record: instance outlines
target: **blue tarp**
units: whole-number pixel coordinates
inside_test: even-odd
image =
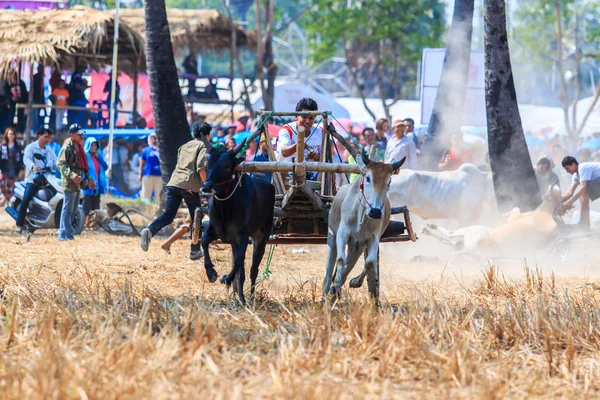
[[[584,143],[581,147],[580,149],[584,149],[592,151],[597,151],[600,147],[600,138],[592,138]]]
[[[137,141],[144,140],[149,134],[154,133],[155,129],[114,129],[114,139],[123,139],[129,141]],[[85,129],[86,133],[86,137],[93,137],[98,140],[107,139],[109,138],[109,130],[105,129]]]

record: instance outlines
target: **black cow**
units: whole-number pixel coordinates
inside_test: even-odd
[[[240,301],[244,303],[243,287],[245,279],[244,263],[246,250],[251,236],[254,248],[250,273],[251,283],[251,292],[253,296],[258,272],[272,229],[275,198],[275,188],[271,183],[234,171],[235,167],[244,160],[236,157],[244,146],[245,141],[232,150],[227,150],[214,147],[204,138],[207,149],[207,181],[203,184],[202,192],[212,194],[208,202],[209,225],[202,237],[202,246],[204,253],[204,263],[209,282],[215,282],[218,276],[209,255],[209,244],[216,239],[231,244],[232,250],[233,266],[231,272],[221,277],[221,282],[230,287],[237,273],[237,290]]]

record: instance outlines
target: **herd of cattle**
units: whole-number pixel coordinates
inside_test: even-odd
[[[323,285],[323,298],[331,293],[338,296],[349,274],[363,253],[365,262],[362,273],[350,281],[350,287],[360,287],[366,276],[370,294],[377,299],[379,295],[379,241],[389,222],[391,207],[405,206],[424,220],[453,219],[460,228],[452,232],[431,223],[426,224],[422,232],[431,235],[453,248],[456,252],[494,258],[509,249],[541,249],[551,241],[562,227],[555,212],[561,200],[560,190],[553,188],[546,193],[541,206],[533,212],[522,212],[516,209],[498,219],[495,227],[478,224],[486,208],[495,209],[493,188],[491,174],[483,172],[473,165],[465,164],[455,171],[435,172],[403,170],[397,173],[404,160],[392,165],[371,161],[362,150],[357,160],[361,173],[359,179],[339,189],[330,208],[328,221],[330,233],[328,239],[329,253]],[[258,271],[272,227],[275,192],[271,184],[253,179],[246,175],[233,172],[240,161],[236,157],[243,144],[232,150],[216,148],[206,141],[208,172],[203,192],[213,194],[209,200],[209,225],[202,238],[207,276],[212,283],[218,278],[209,255],[209,243],[217,239],[232,245],[233,265],[231,272],[220,279],[229,286],[237,280],[237,295],[244,302],[244,256],[251,237],[254,248],[250,273],[253,294]],[[228,187],[234,186],[232,193],[223,193],[223,182],[228,182]]]

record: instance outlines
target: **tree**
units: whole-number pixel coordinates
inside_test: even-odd
[[[165,4],[165,0],[147,0],[145,10],[146,40],[146,60],[156,132],[159,144],[159,151],[163,182],[168,182],[177,162],[177,154],[179,147],[189,141],[191,137],[180,87],[173,53],[173,49],[167,17]]]
[[[583,64],[586,60],[591,61],[598,58],[600,54],[600,3],[593,1],[571,0],[526,0],[515,13],[515,20],[512,37],[517,47],[516,55],[526,59],[528,64],[535,63],[537,72],[555,70],[560,88],[557,94],[557,99],[563,110],[565,130],[568,134],[571,150],[575,150],[580,135],[585,127],[586,123],[600,96],[600,83],[594,90],[594,99],[588,110],[579,110],[576,106],[587,86],[592,84],[584,70]],[[583,117],[578,119],[578,113],[584,111]]]
[[[530,157],[521,122],[513,77],[507,38],[505,4],[504,0],[486,0],[484,21],[485,31],[486,104],[489,154],[498,209],[503,212],[518,206],[523,212],[535,209],[541,202],[540,191]]]
[[[338,54],[338,49],[342,49],[353,85],[362,99],[364,106],[373,119],[377,119],[375,114],[367,105],[366,98],[375,93],[380,98],[388,120],[390,107],[404,95],[409,84],[415,82],[418,71],[418,62],[421,58],[423,47],[438,47],[444,28],[444,4],[438,0],[365,0],[359,1],[337,0],[311,0],[312,7],[308,17],[304,20],[303,25],[308,28],[314,45],[313,60],[318,63]]]
[[[465,102],[470,60],[473,23],[474,0],[455,0],[452,23],[447,38],[446,50],[439,87],[427,132],[434,138],[428,148],[428,159],[436,163],[440,160],[444,151],[450,147],[450,135],[461,130]]]

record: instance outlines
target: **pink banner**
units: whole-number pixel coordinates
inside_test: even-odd
[[[154,128],[154,121],[150,96],[150,89],[147,75],[140,74],[138,77],[137,110],[147,122],[147,128]],[[104,93],[104,89],[106,82],[110,79],[107,73],[91,71],[91,85],[89,91],[89,106],[94,107],[94,101],[105,101],[109,93]],[[133,79],[122,72],[118,78],[118,82],[120,86],[120,97],[121,103],[118,107],[119,110],[133,110],[133,89],[134,91]],[[117,127],[122,127],[131,120],[131,114],[125,114],[119,113],[116,123]]]

